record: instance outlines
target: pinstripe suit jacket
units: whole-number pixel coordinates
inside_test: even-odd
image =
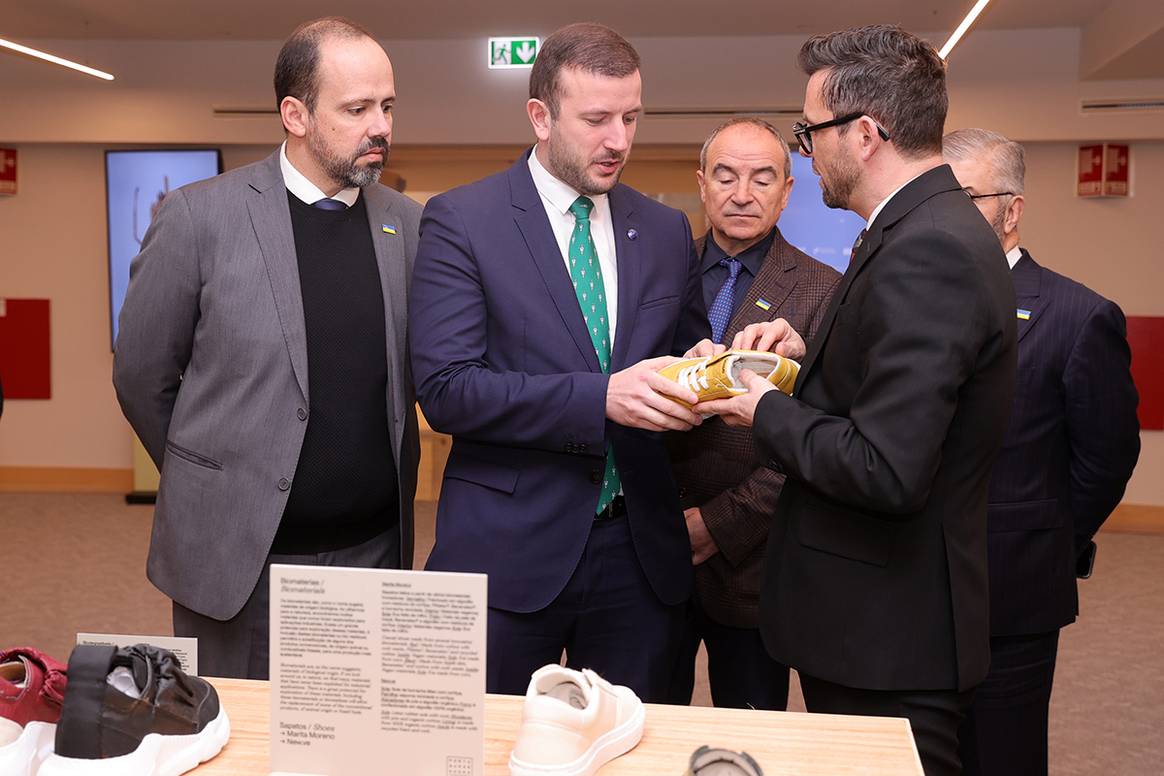
[[[1048,632],[1074,621],[1078,608],[1075,572],[1075,557],[1119,502],[1139,453],[1138,396],[1132,381],[1125,319],[1118,306],[1082,285],[1037,264],[1026,251],[1012,271],[1018,309],[1025,315],[1017,320],[1018,371],[1014,406],[1005,442],[992,471],[988,501],[988,553],[991,607],[991,633],[995,636]]]
[[[785,478],[765,466],[766,458],[757,450],[751,430],[731,428],[715,417],[686,433],[668,434],[668,443],[683,508],[699,507],[705,523],[720,551],[695,569],[695,594],[706,614],[718,622],[734,627],[753,628],[758,626],[759,590],[764,546],[769,524]],[[752,323],[784,318],[809,341],[814,336],[841,274],[790,245],[778,230],[758,273],[725,330],[724,341],[729,343],[738,331]],[[702,255],[707,235],[696,242],[697,255]],[[762,299],[771,305],[766,311],[755,303]]]

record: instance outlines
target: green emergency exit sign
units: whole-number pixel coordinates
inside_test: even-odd
[[[489,37],[488,62],[489,68],[494,69],[526,68],[531,67],[540,47],[540,38],[532,36]]]

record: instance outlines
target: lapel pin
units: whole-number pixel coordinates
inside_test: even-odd
[[[1029,320],[1031,316],[1031,311],[1025,309],[1019,308],[1016,310],[1017,318],[1021,320]]]
[[[392,235],[396,235],[398,230],[392,225],[386,224],[382,224],[382,231],[387,234]]]
[[[766,300],[762,298],[758,298],[755,302],[755,305],[759,308],[764,311],[768,311],[771,307],[771,303]]]
[[[638,235],[637,230],[633,229],[628,229],[626,235],[629,240],[633,241],[637,239]]]

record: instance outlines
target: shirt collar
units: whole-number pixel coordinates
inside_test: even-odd
[[[1018,261],[1022,258],[1022,249],[1017,245],[1005,254],[1009,265],[1010,269],[1013,270]]]
[[[754,277],[758,274],[775,238],[777,227],[774,226],[766,236],[757,243],[733,257],[740,260],[744,268]],[[701,272],[706,272],[716,266],[720,260],[730,258],[714,239],[713,233],[709,231],[706,238],[701,266]]]
[[[536,189],[541,197],[552,206],[554,210],[564,215],[568,213],[570,206],[582,195],[572,187],[552,175],[540,162],[537,156],[536,147],[529,154],[527,163]],[[587,195],[594,203],[595,207],[592,211],[592,219],[599,209],[598,205],[606,199],[607,194]]]
[[[922,173],[908,180],[892,192],[883,200],[879,204],[872,212],[867,222],[866,230],[871,228],[876,218],[892,198],[904,188],[918,178]]]
[[[328,198],[326,194],[295,168],[286,155],[286,141],[280,146],[280,167],[286,188],[297,198],[303,202],[310,205],[321,199]],[[330,198],[343,202],[346,206],[351,207],[357,201],[360,191],[358,187],[349,187],[342,190]]]

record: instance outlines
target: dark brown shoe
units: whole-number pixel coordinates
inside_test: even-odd
[[[69,662],[69,681],[56,734],[54,754],[42,765],[38,776],[71,776],[116,774],[120,776],[177,776],[216,756],[230,735],[229,721],[213,687],[203,679],[186,675],[171,651],[140,643],[127,648],[82,645],[75,648]]]

